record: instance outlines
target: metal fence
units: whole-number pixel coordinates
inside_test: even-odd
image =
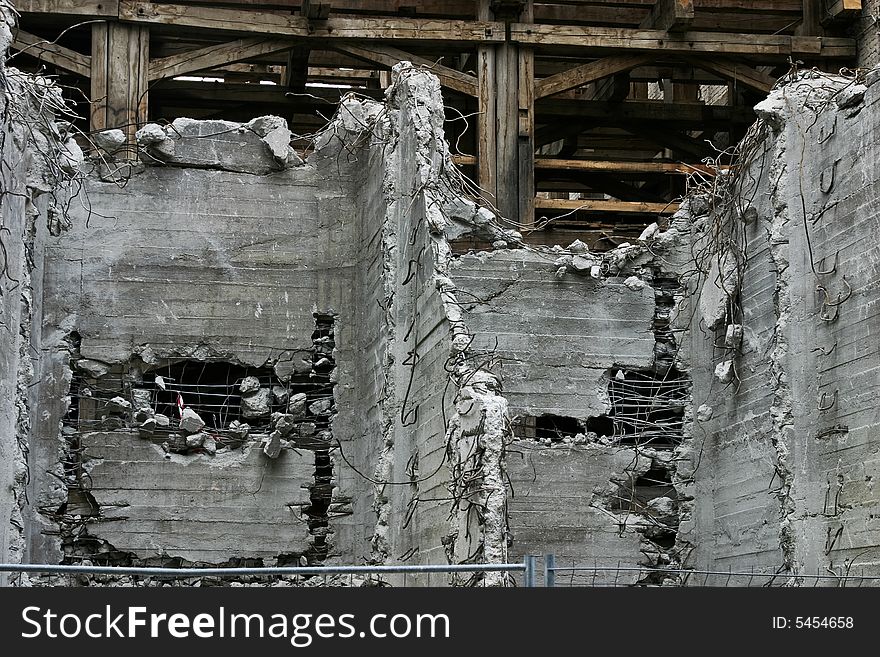
[[[799,573],[721,570],[709,570],[678,568],[663,568],[642,566],[610,565],[558,565],[554,554],[546,554],[543,566],[545,587],[577,586],[594,587],[671,586],[708,587],[780,587],[787,586],[810,587],[847,587],[880,586],[880,575],[865,575],[863,571],[855,571],[851,568],[842,573]]]
[[[19,573],[34,573],[54,575],[97,575],[147,577],[174,579],[211,577],[224,578],[240,577],[317,576],[354,575],[369,576],[388,574],[419,575],[437,573],[460,574],[472,574],[493,572],[510,573],[523,573],[523,586],[530,587],[536,586],[536,557],[527,555],[521,563],[493,564],[399,565],[335,566],[277,567],[183,568],[139,567],[79,565],[25,564],[0,564],[0,572]]]

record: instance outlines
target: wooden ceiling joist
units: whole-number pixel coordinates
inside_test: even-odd
[[[17,30],[11,45],[13,49],[62,69],[89,78],[91,73],[91,57],[40,38],[22,30]]]
[[[229,64],[243,61],[258,56],[291,49],[291,42],[288,40],[259,37],[249,37],[227,43],[210,46],[166,57],[151,60],[149,70],[150,80],[158,80],[210,69]]]
[[[543,98],[564,91],[606,78],[622,72],[627,71],[650,62],[653,56],[638,54],[636,55],[619,55],[607,57],[537,81],[535,85],[535,99]]]
[[[440,79],[441,85],[473,97],[477,97],[477,78],[473,76],[429,60],[383,44],[339,44],[334,47],[339,52],[377,64],[385,68],[389,68],[402,61],[410,61],[416,65],[426,67]]]
[[[181,27],[238,33],[257,33],[267,36],[290,37],[311,41],[372,40],[474,43],[504,42],[505,38],[505,24],[495,22],[383,17],[342,18],[331,15],[326,21],[316,22],[302,16],[260,11],[247,11],[186,5],[162,4],[121,0],[119,4],[119,20],[133,23]]]
[[[751,34],[737,33],[687,32],[672,34],[659,30],[548,25],[515,23],[510,25],[510,39],[515,42],[543,48],[576,48],[583,52],[617,50],[662,52],[679,54],[708,53],[765,57],[783,57],[791,55],[807,55],[828,58],[851,58],[855,56],[855,40],[848,38]]]

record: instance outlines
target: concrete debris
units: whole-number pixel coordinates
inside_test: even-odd
[[[76,369],[82,372],[92,378],[100,378],[106,375],[110,370],[110,366],[106,363],[100,361],[88,359],[81,359],[76,361],[75,365]]]
[[[59,152],[59,165],[64,172],[72,176],[78,172],[85,159],[83,151],[75,139],[70,138],[61,145]]]
[[[99,132],[92,137],[96,146],[108,154],[112,154],[116,152],[126,144],[126,134],[120,129],[112,129]]]
[[[624,285],[631,290],[636,291],[643,289],[647,285],[644,281],[639,278],[635,276],[631,276],[624,280]]]
[[[333,398],[327,398],[325,399],[321,399],[313,403],[309,407],[309,411],[314,415],[321,415],[326,413],[330,410],[333,405]]]
[[[712,407],[705,404],[701,404],[698,408],[696,412],[696,418],[698,421],[705,422],[709,421],[713,416],[714,411]]]
[[[114,414],[121,414],[128,413],[132,408],[132,403],[120,396],[116,396],[107,402],[106,407],[107,412]]]
[[[185,440],[186,442],[186,446],[191,449],[197,448],[202,446],[208,437],[206,433],[198,432],[193,434],[188,435]]]
[[[317,426],[311,422],[303,422],[298,424],[297,429],[299,435],[305,437],[314,436],[317,430]]]
[[[290,414],[273,413],[272,428],[280,432],[283,437],[287,437],[289,435],[295,430],[297,423],[295,416]]]
[[[242,395],[249,395],[258,391],[261,386],[258,378],[253,376],[248,376],[243,379],[239,387],[239,390]]]
[[[502,240],[497,240],[492,243],[493,250],[494,249],[505,249],[508,247],[508,243],[506,241]]]
[[[289,400],[289,391],[288,389],[278,385],[274,385],[271,389],[273,399],[275,403],[283,405],[287,404]]]
[[[559,266],[555,273],[555,277],[558,279],[563,279],[568,269],[564,266]]]
[[[131,393],[134,407],[139,409],[152,406],[152,391],[141,388],[132,388]]]
[[[638,239],[641,243],[649,240],[656,236],[660,231],[658,224],[655,222],[646,227],[640,235]]]
[[[575,272],[580,273],[589,272],[595,264],[595,260],[579,255],[572,257],[571,267]]]
[[[148,147],[160,144],[169,139],[164,130],[160,125],[152,123],[148,123],[137,131],[134,135],[139,146]]]
[[[133,418],[135,422],[142,423],[149,419],[153,417],[154,413],[153,409],[148,406],[146,407],[140,407],[135,410]]]
[[[714,372],[715,377],[722,383],[727,384],[733,382],[735,373],[733,360],[726,360],[716,365]]]
[[[277,431],[273,431],[272,433],[263,437],[260,443],[264,453],[268,458],[275,459],[281,454],[281,434]]]
[[[139,428],[139,430],[141,437],[149,437],[149,435],[154,433],[157,427],[157,423],[155,417],[149,417],[145,419]]]
[[[732,349],[738,348],[742,342],[743,336],[743,326],[740,324],[731,324],[727,326],[725,337],[725,347]]]
[[[653,516],[659,520],[663,521],[672,520],[676,520],[678,515],[677,506],[674,500],[665,496],[651,499],[647,504],[648,508]]]
[[[577,239],[567,246],[567,251],[573,254],[580,254],[589,252],[589,247],[585,243],[578,239]]]
[[[205,425],[205,423],[198,413],[197,413],[190,408],[184,408],[181,417],[179,424],[179,429],[187,434],[198,433]]]
[[[600,265],[593,265],[590,270],[590,276],[594,279],[600,279],[602,274]]]
[[[246,440],[250,432],[250,425],[246,423],[242,423],[238,420],[234,420],[229,425],[228,429],[233,436],[242,441]]]
[[[155,421],[157,426],[165,428],[170,427],[170,422],[171,424],[170,418],[166,415],[157,413],[152,417]]]
[[[217,452],[217,444],[216,439],[211,436],[205,437],[202,447],[205,452],[211,455],[215,455]]]
[[[255,392],[241,397],[241,416],[248,419],[264,418],[269,416],[271,411],[271,391],[265,388],[261,388]]]
[[[224,170],[263,176],[303,162],[289,145],[291,134],[285,121],[278,117],[261,117],[246,124],[220,120],[197,120],[186,118],[177,118],[165,129],[155,124],[149,124],[140,129],[136,135],[138,143],[144,150],[142,158],[146,164],[159,164]]]

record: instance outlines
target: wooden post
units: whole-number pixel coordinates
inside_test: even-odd
[[[534,170],[535,151],[534,120],[534,91],[535,87],[534,64],[534,52],[532,48],[520,45],[518,57],[518,166],[519,223],[529,226],[534,224],[535,180]],[[534,21],[533,0],[529,0],[519,20],[530,23]]]
[[[120,128],[126,133],[129,143],[134,143],[134,135],[139,126],[147,121],[148,110],[149,54],[149,28],[145,26],[135,26],[114,22],[93,24],[92,31],[91,87],[92,106],[90,114],[92,131]]]
[[[478,139],[478,184],[487,192],[502,215],[512,221],[531,224],[534,220],[534,53],[531,47],[508,42],[492,47],[481,47],[478,51],[478,91],[479,115],[477,135]],[[522,3],[521,12],[514,15],[511,7],[516,3],[509,3],[503,8],[507,13],[492,13],[489,0],[481,0],[478,16],[479,20],[516,20],[533,21],[533,0]]]
[[[799,36],[821,36],[824,32],[821,26],[821,20],[824,13],[824,0],[803,0],[803,19],[800,25],[796,28],[795,33]]]
[[[497,197],[496,180],[496,124],[496,55],[494,46],[479,46],[477,56],[478,100],[477,133],[477,183],[491,202],[495,203]],[[490,20],[489,0],[481,0],[478,12],[478,20]]]

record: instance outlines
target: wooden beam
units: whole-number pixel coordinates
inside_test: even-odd
[[[750,125],[755,119],[754,113],[748,108],[688,103],[665,103],[661,101],[628,101],[612,104],[600,101],[544,99],[537,104],[536,112],[541,121],[548,122],[551,118],[556,119],[576,120],[598,126],[618,125],[623,127],[638,123],[657,126],[664,124],[692,129],[725,128],[732,124]]]
[[[657,29],[672,32],[681,32],[691,29],[695,16],[693,0],[656,0],[648,16],[642,23],[640,27]]]
[[[95,18],[102,17],[118,17],[119,5],[118,0],[14,0],[15,9],[21,13],[40,13],[60,15],[87,16]]]
[[[775,78],[741,62],[721,57],[707,57],[705,58],[694,58],[690,60],[693,65],[749,88],[761,94],[768,94],[776,82]]]
[[[383,44],[336,44],[334,50],[374,63],[390,68],[401,61],[410,61],[414,64],[426,67],[440,79],[441,85],[473,97],[477,97],[478,82],[476,77],[432,61]]]
[[[631,213],[666,214],[674,214],[678,208],[678,203],[662,203],[634,202],[583,199],[579,200],[535,198],[535,210],[583,211],[588,212],[593,211],[608,212]]]
[[[628,174],[648,174],[689,175],[695,173],[714,175],[714,169],[706,165],[698,164],[688,164],[675,162],[643,161],[639,162],[627,161],[584,160],[538,157],[535,161],[535,168],[539,169]]]
[[[91,73],[91,58],[73,50],[45,40],[19,29],[15,33],[11,47],[16,51],[21,52],[62,69],[88,78]]]
[[[581,51],[603,51],[624,49],[633,51],[673,53],[678,54],[708,53],[778,58],[803,54],[816,55],[826,58],[853,58],[856,54],[856,40],[849,38],[819,37],[794,37],[783,35],[701,32],[687,32],[672,34],[659,30],[549,25],[515,23],[510,25],[510,37],[512,41],[552,49],[576,48]]]
[[[535,98],[539,99],[587,84],[645,64],[651,61],[652,55],[616,55],[603,58],[577,67],[540,80],[535,83]]]
[[[149,80],[158,80],[209,69],[245,60],[259,56],[290,49],[292,44],[290,40],[265,38],[266,37],[249,37],[222,44],[213,45],[202,48],[152,60],[149,66]]]
[[[319,23],[311,22],[306,17],[261,11],[246,11],[186,5],[158,4],[129,0],[119,0],[119,19],[132,23],[185,27],[239,33],[258,33],[265,36],[284,36],[311,41],[362,40],[392,40],[430,42],[475,43],[493,43],[505,41],[505,25],[496,22],[385,17],[344,18],[333,16]]]
[[[822,23],[835,22],[846,22],[854,20],[860,16],[862,12],[863,4],[862,0],[824,0],[824,14],[822,18]]]

